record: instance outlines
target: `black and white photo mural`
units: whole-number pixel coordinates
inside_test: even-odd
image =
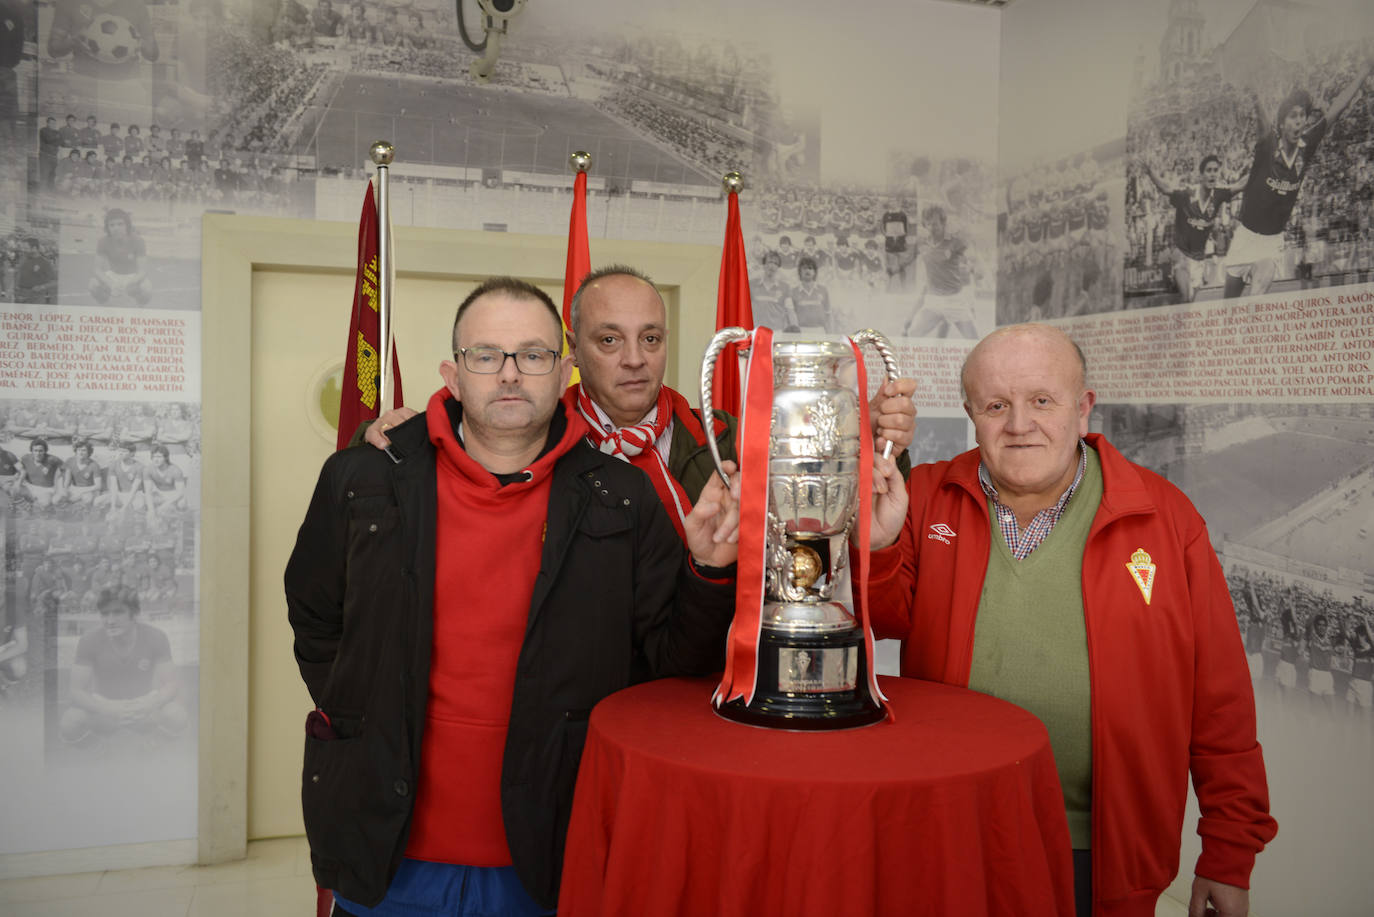
[[[395,143],[391,219],[399,225],[565,235],[574,150],[592,153],[588,221],[594,259],[597,238],[721,244],[721,175],[735,168],[747,176],[742,208],[757,315],[775,325],[831,333],[878,326],[896,342],[904,365],[928,379],[918,455],[943,458],[967,448],[969,428],[958,405],[957,366],[974,339],[994,327],[998,22],[994,11],[937,2],[889,5],[890,28],[868,28],[820,0],[752,4],[592,1],[574,5],[533,0],[511,30],[485,79],[459,27],[458,6],[433,0],[0,0],[0,463],[5,572],[0,640],[0,775],[27,790],[0,801],[0,860],[33,852],[195,838],[199,665],[201,217],[210,212],[355,222],[373,139]],[[970,64],[955,93],[916,92]]]
[[[1254,874],[1256,913],[1363,914],[1373,898],[1374,788],[1374,227],[1374,5],[1359,0],[1018,0],[1000,9],[943,0],[879,0],[860,12],[828,1],[529,0],[484,80],[453,3],[436,0],[0,0],[0,534],[5,546],[0,638],[0,779],[26,792],[0,797],[0,864],[41,851],[195,838],[200,626],[201,222],[207,212],[355,223],[373,139],[393,141],[391,216],[396,225],[566,236],[575,149],[592,153],[587,218],[594,265],[600,239],[721,245],[723,172],[744,173],[740,203],[756,322],[777,328],[838,334],[874,326],[893,339],[903,369],[920,380],[914,461],[946,459],[973,444],[957,381],[964,354],[993,327],[1031,320],[1061,324],[1082,344],[1099,400],[1092,427],[1182,487],[1202,511],[1225,569],[1251,664],[1279,836]],[[111,658],[140,673],[110,683]]]

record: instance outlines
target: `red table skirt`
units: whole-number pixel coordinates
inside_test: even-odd
[[[670,679],[640,685],[609,697],[593,710],[578,780],[562,881],[559,915],[654,917],[925,915],[948,917],[1073,914],[1070,845],[1062,798],[1046,731],[1034,716],[1006,702],[968,690],[907,679],[881,679],[897,721],[846,731],[800,733],[746,726],[716,717],[709,702],[714,680]]]

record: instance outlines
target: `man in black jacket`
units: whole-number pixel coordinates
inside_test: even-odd
[[[561,353],[559,314],[545,294],[520,280],[499,277],[483,284],[460,305],[454,327],[454,359],[440,365],[444,382],[424,413],[388,431],[392,456],[370,447],[345,450],[327,460],[287,568],[286,590],[298,664],[317,707],[308,717],[302,801],[317,883],[336,892],[337,913],[379,915],[429,912],[488,913],[543,914],[555,907],[568,817],[589,711],[598,700],[645,677],[713,672],[720,664],[732,611],[737,510],[732,496],[718,479],[707,484],[686,522],[686,551],[643,473],[585,444],[583,420],[559,399],[572,369]]]

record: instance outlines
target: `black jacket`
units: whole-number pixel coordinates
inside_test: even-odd
[[[369,907],[382,899],[406,849],[428,692],[435,569],[436,459],[422,414],[388,433],[399,464],[371,445],[344,450],[326,461],[286,571],[285,586],[298,666],[314,701],[331,721],[326,727],[316,714],[307,725],[302,801],[316,882]],[[643,472],[580,441],[555,464],[542,557],[518,662],[500,790],[506,834],[515,867],[529,893],[543,906],[555,905],[574,786],[591,707],[607,695],[645,678],[711,672],[723,665],[725,638],[733,612],[734,584],[711,583],[695,574],[651,484]],[[474,602],[480,602],[482,588],[503,589],[473,570]]]

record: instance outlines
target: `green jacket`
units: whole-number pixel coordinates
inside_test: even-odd
[[[680,423],[674,423],[668,458],[669,471],[682,485],[689,500],[695,505],[703,488],[715,470],[713,459],[708,444],[698,445],[689,431]],[[715,418],[726,425],[717,438],[717,444],[722,460],[738,461],[735,446],[738,422],[735,417],[721,410],[714,410]],[[693,414],[700,418],[700,412],[693,409]]]

